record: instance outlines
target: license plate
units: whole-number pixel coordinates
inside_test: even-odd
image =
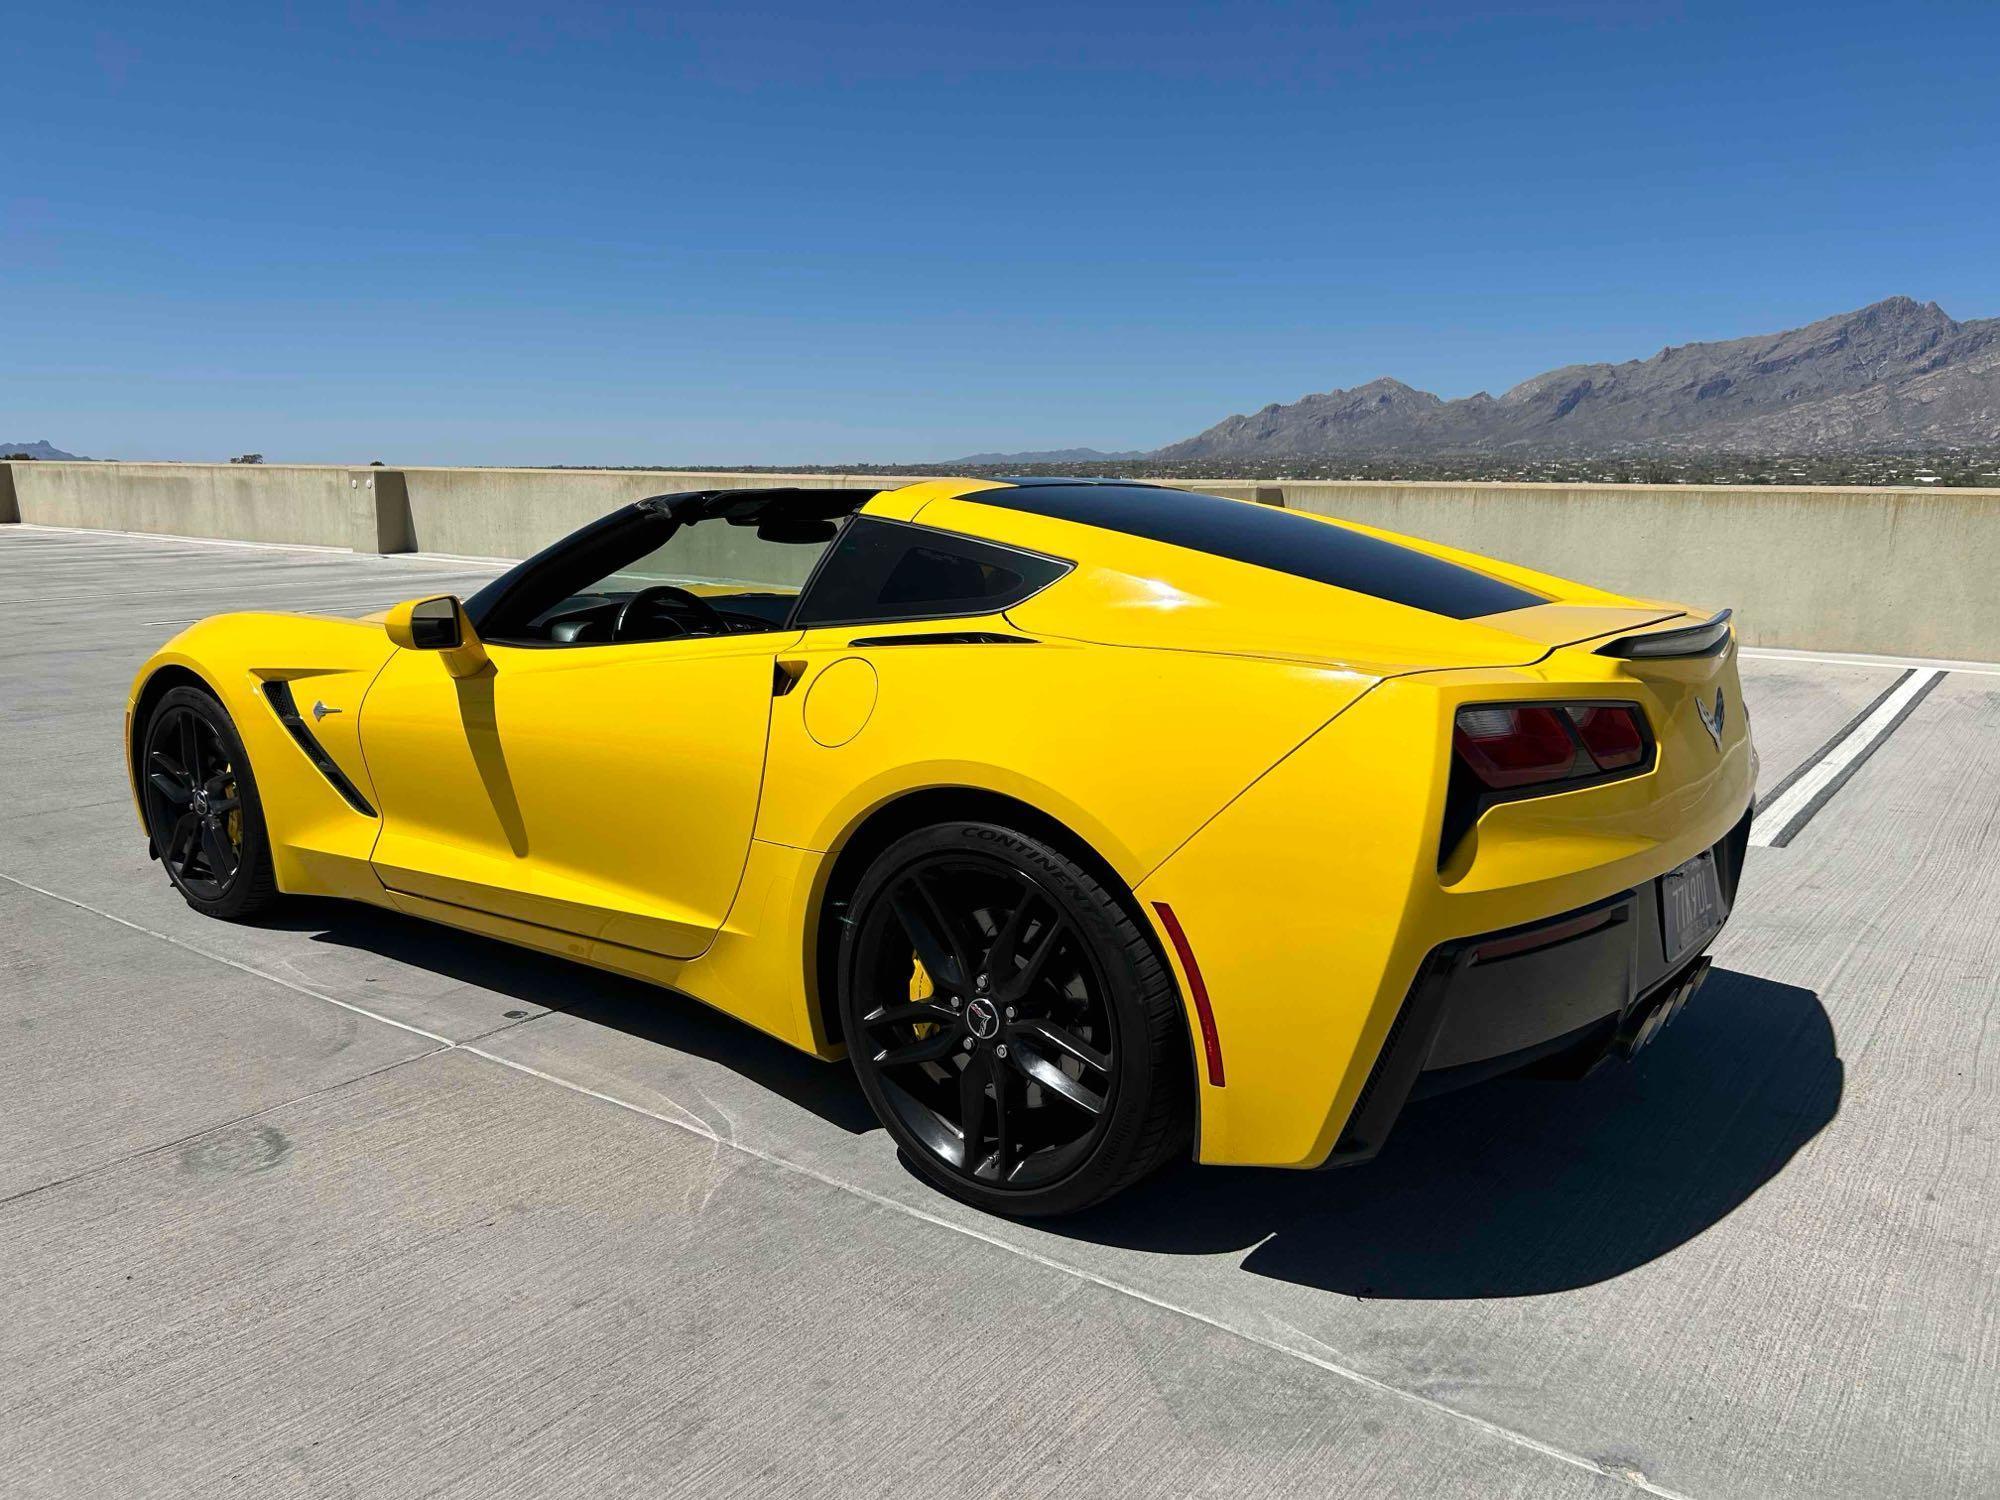
[[[1705,944],[1721,926],[1725,913],[1712,852],[1704,852],[1661,877],[1661,899],[1665,953],[1670,965]]]

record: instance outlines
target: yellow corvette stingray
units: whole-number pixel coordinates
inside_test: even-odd
[[[146,662],[127,706],[132,782],[153,853],[198,911],[234,919],[286,893],[332,894],[397,909],[671,986],[823,1058],[850,1057],[867,1098],[915,1168],[944,1190],[1004,1214],[1054,1214],[1096,1202],[1186,1149],[1202,1162],[1309,1167],[1371,1158],[1410,1099],[1524,1067],[1568,1077],[1643,1045],[1695,990],[1738,885],[1755,771],[1729,617],[1622,597],[1407,537],[1254,504],[1130,482],[928,482],[893,491],[786,489],[699,492],[638,501],[560,541],[466,599],[415,600],[374,621],[237,613],[197,623]]]

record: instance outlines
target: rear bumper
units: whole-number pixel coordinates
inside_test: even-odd
[[[1707,975],[1708,959],[1698,954],[1668,955],[1663,937],[1660,878],[1595,903],[1536,922],[1441,943],[1425,957],[1326,1166],[1354,1165],[1376,1156],[1407,1102],[1532,1067],[1544,1076],[1581,1077],[1609,1056],[1634,1054],[1685,1004]],[[1727,916],[1735,900],[1751,823],[1750,811],[1712,848]]]

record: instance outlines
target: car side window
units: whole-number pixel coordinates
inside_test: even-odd
[[[833,519],[776,517],[752,526],[712,519],[676,525],[662,513],[623,513],[586,529],[499,581],[491,601],[477,595],[468,607],[483,638],[496,643],[541,646],[592,646],[776,631],[786,627],[802,584],[839,529]]]
[[[808,585],[792,621],[799,626],[876,623],[993,613],[1020,602],[1069,571],[1070,562],[913,524],[859,516],[850,522]]]

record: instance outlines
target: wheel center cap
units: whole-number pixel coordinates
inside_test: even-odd
[[[968,1027],[974,1036],[982,1040],[992,1038],[999,1031],[1000,1019],[998,1011],[993,1002],[984,998],[975,998],[967,1007],[965,1014]]]
[[[205,790],[197,789],[193,793],[193,805],[197,814],[205,816],[209,809],[209,801]]]

